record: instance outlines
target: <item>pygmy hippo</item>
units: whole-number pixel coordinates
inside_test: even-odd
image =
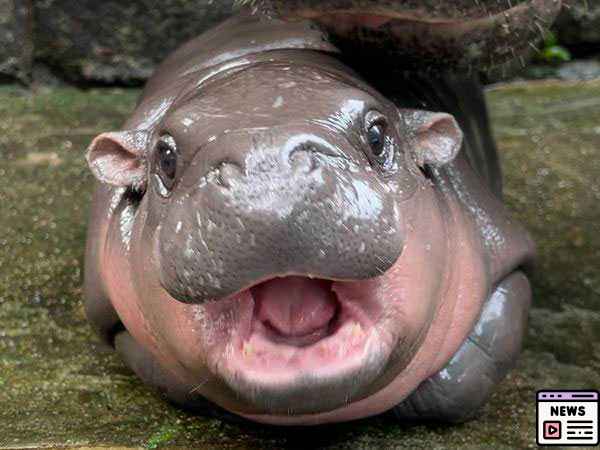
[[[147,383],[160,389],[174,402],[193,408],[212,408],[263,423],[301,425],[345,421],[392,411],[400,418],[432,418],[457,422],[471,417],[518,356],[531,294],[524,270],[533,256],[533,245],[527,233],[509,217],[488,173],[497,170],[485,139],[475,139],[467,119],[440,111],[419,109],[390,100],[341,61],[338,50],[311,21],[285,22],[241,14],[180,48],[163,63],[148,84],[134,112],[121,131],[103,133],[92,142],[86,158],[98,182],[93,201],[86,256],[85,287],[87,316],[105,341],[115,347],[130,367]],[[399,80],[396,91],[413,98],[417,88]]]

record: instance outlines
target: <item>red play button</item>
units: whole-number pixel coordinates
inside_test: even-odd
[[[543,424],[544,433],[543,434],[544,439],[561,439],[561,423],[556,421],[545,421]]]

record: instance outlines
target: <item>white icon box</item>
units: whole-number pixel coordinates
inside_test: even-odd
[[[573,390],[563,391],[544,390],[537,393],[537,445],[583,446],[596,446],[600,443],[599,434],[600,411],[599,406],[599,392],[590,390],[586,391]]]

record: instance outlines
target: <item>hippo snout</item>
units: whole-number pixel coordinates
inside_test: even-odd
[[[368,162],[344,139],[324,131],[317,135],[299,128],[291,130],[242,130],[225,134],[201,147],[183,176],[180,187],[174,191],[159,232],[159,260],[161,264],[161,284],[172,296],[183,302],[198,303],[230,296],[263,280],[281,276],[296,275],[339,280],[354,280],[371,278],[385,273],[400,256],[403,246],[403,227],[398,206]]]
[[[333,164],[344,165],[348,170],[352,167],[356,169],[356,163],[344,155],[326,140],[313,134],[305,134],[298,136],[290,135],[278,130],[261,131],[253,130],[240,130],[223,136],[201,147],[197,153],[183,182],[185,186],[208,184],[215,184],[232,191],[245,190],[246,194],[258,198],[270,190],[278,190],[284,179],[293,179],[298,183],[305,184],[309,182],[314,185],[322,175],[315,173]],[[303,189],[298,188],[297,192],[304,195]]]

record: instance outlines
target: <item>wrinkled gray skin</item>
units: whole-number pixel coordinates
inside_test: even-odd
[[[327,128],[299,123],[284,115],[279,125],[262,127],[259,113],[249,122],[228,125],[241,130],[222,134],[223,125],[203,112],[239,102],[224,88],[217,104],[203,103],[198,93],[219,85],[219,78],[246,71],[248,65],[267,64],[279,58],[322,68],[378,98],[380,94],[341,64],[314,51],[338,54],[338,50],[311,24],[274,27],[267,23],[236,19],[188,44],[167,60],[150,81],[135,112],[124,128],[138,131],[97,140],[90,163],[101,182],[95,195],[86,256],[86,311],[102,338],[113,344],[142,379],[165,392],[175,402],[204,410],[206,403],[194,395],[194,387],[174,378],[157,356],[123,329],[121,315],[131,314],[121,303],[119,315],[114,308],[120,302],[108,293],[108,280],[98,262],[106,260],[107,229],[117,226],[123,255],[141,239],[151,240],[150,236],[136,235],[132,222],[141,220],[162,221],[153,225],[156,230],[196,229],[205,239],[190,244],[168,235],[159,240],[160,283],[172,298],[193,304],[227,296],[284,268],[284,273],[317,274],[320,278],[351,280],[371,279],[391,268],[404,246],[405,232],[394,225],[395,203],[380,193],[389,187],[390,180],[352,169],[353,160],[339,150],[344,147],[338,134]],[[508,234],[507,242],[495,242],[499,236],[487,235],[498,221],[493,210],[498,205],[473,187],[501,196],[501,178],[481,92],[476,78],[410,76],[403,80],[384,71],[369,71],[356,64],[374,86],[402,107],[453,113],[465,134],[459,163],[443,164],[431,158],[422,168],[441,193],[459,204],[477,225],[484,251],[498,268],[478,320],[465,342],[443,369],[423,382],[407,399],[393,409],[398,418],[430,418],[457,422],[470,418],[488,398],[494,385],[508,372],[518,356],[530,300],[529,281],[518,268],[530,262],[532,245],[521,229]],[[129,161],[123,171],[134,168],[135,177],[115,174],[110,155],[115,141],[140,155],[150,155],[158,136],[166,130],[177,133],[179,146],[204,148],[201,160],[192,153],[179,160],[177,171],[185,170],[178,190],[165,196],[149,157],[147,165]],[[382,199],[377,214],[357,215],[338,228],[330,222],[343,211],[327,211],[321,204],[337,205],[341,180],[365,186],[365,195]],[[410,197],[417,187],[418,167],[394,159],[395,194]],[[201,140],[197,131],[186,137],[179,127],[190,117],[204,122]],[[308,214],[281,222],[281,211],[301,201]],[[347,239],[349,223],[370,231],[360,236],[362,256],[357,257],[357,240]],[[315,165],[324,164],[333,174],[324,185],[311,178]],[[273,148],[290,163],[291,172],[281,172],[282,167],[269,155]],[[222,267],[213,267],[206,251],[218,252]],[[281,194],[260,208],[264,194],[279,190]],[[206,194],[197,196],[188,189],[200,180]],[[312,110],[319,98],[306,98],[306,109]],[[147,271],[138,254],[136,271]],[[298,82],[312,73],[298,70]],[[324,259],[319,249],[332,249]],[[392,231],[378,229],[385,221]],[[158,200],[149,202],[149,189]],[[234,223],[242,217],[243,229]],[[478,175],[465,168],[470,164]],[[312,193],[306,203],[306,191]],[[266,210],[279,212],[270,216]]]
[[[485,71],[502,76],[512,70],[523,66],[528,56],[532,54],[561,9],[562,0],[432,0],[428,1],[414,0],[252,0],[240,2],[250,4],[265,14],[290,20],[311,19],[322,25],[329,34],[330,39],[343,51],[351,54],[354,61],[369,59],[394,69],[403,68],[423,73],[445,71],[474,73]]]

